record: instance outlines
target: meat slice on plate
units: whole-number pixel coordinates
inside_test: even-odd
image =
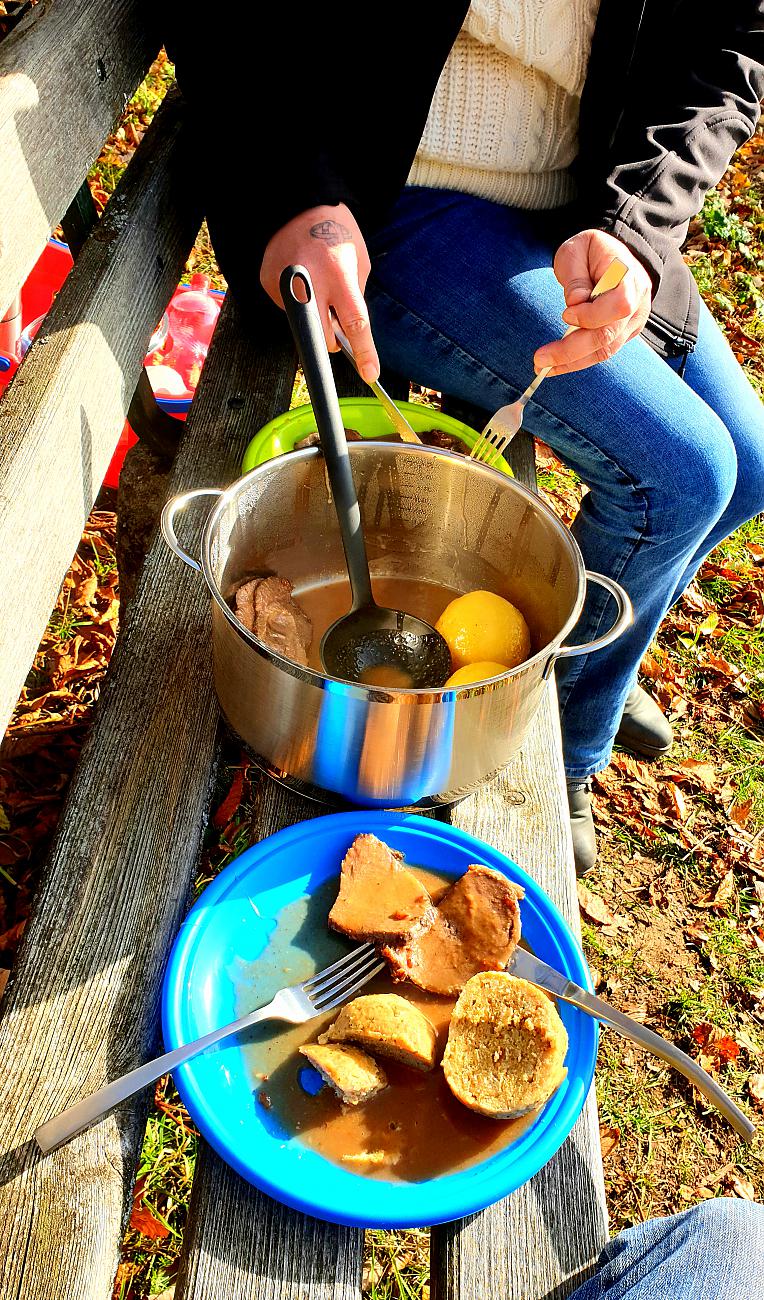
[[[312,625],[310,620],[292,596],[292,584],[289,580],[275,576],[256,578],[245,583],[235,592],[236,616],[243,625],[269,647],[291,661],[303,666],[307,665],[307,654],[312,638]]]
[[[471,865],[465,874],[448,889],[434,910],[432,922],[426,931],[414,935],[404,943],[390,944],[382,948],[382,956],[388,961],[395,980],[407,979],[425,990],[442,995],[456,995],[472,976],[483,971],[504,969],[520,939],[520,916],[518,903],[524,892],[500,873],[482,865]]]
[[[329,914],[329,926],[354,939],[376,943],[398,943],[409,938],[430,923],[433,913],[431,899],[425,887],[401,862],[399,856],[373,834],[361,834],[353,841],[342,863],[339,894]]]

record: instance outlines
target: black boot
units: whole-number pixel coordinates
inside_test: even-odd
[[[640,687],[635,685],[627,697],[620,725],[615,738],[616,743],[642,756],[654,758],[668,753],[673,743],[673,733],[670,725],[651,696]]]
[[[591,804],[591,779],[570,779],[566,781],[573,846],[575,868],[577,877],[583,876],[594,866],[597,856],[597,846]]]

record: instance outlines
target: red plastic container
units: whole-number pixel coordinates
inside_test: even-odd
[[[170,332],[161,346],[146,358],[148,374],[158,362],[176,372],[172,395],[158,387],[155,399],[165,411],[182,421],[186,418],[219,314],[223,292],[209,289],[209,277],[195,274],[188,285],[178,286],[167,309]],[[73,260],[66,244],[50,239],[21,291],[21,328],[27,335],[19,338],[17,322],[9,322],[5,335],[16,343],[14,352],[0,353],[0,398],[17,369],[42,317],[46,314],[72,267]],[[138,439],[127,421],[104,479],[104,486],[116,488],[125,455]]]

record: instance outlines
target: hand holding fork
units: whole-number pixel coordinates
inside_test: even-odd
[[[494,467],[499,465],[502,454],[521,427],[525,406],[549,373],[551,366],[547,366],[539,372],[516,402],[502,407],[491,417],[470,452],[470,457]],[[619,285],[629,270],[622,261],[614,258],[607,270],[594,287],[590,296],[591,301]],[[565,337],[580,327],[571,324],[565,332]]]

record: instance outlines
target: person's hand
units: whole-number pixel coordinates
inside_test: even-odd
[[[561,319],[567,324],[581,327],[565,338],[543,345],[534,356],[535,371],[551,366],[550,375],[558,375],[586,368],[611,357],[627,342],[640,333],[649,315],[652,293],[652,282],[643,264],[620,240],[602,230],[590,229],[575,235],[560,246],[554,259],[554,272],[564,290],[566,307]],[[615,258],[621,260],[629,270],[620,285],[591,302],[588,301],[593,288]]]
[[[370,271],[370,261],[364,239],[352,213],[344,204],[314,207],[300,214],[276,232],[267,245],[263,259],[260,278],[264,289],[278,306],[283,306],[279,289],[279,276],[287,265],[300,264],[309,271],[328,346],[331,352],[339,350],[329,316],[332,309],[349,340],[362,377],[368,382],[379,378],[380,367],[370,328],[368,313],[363,294]]]

